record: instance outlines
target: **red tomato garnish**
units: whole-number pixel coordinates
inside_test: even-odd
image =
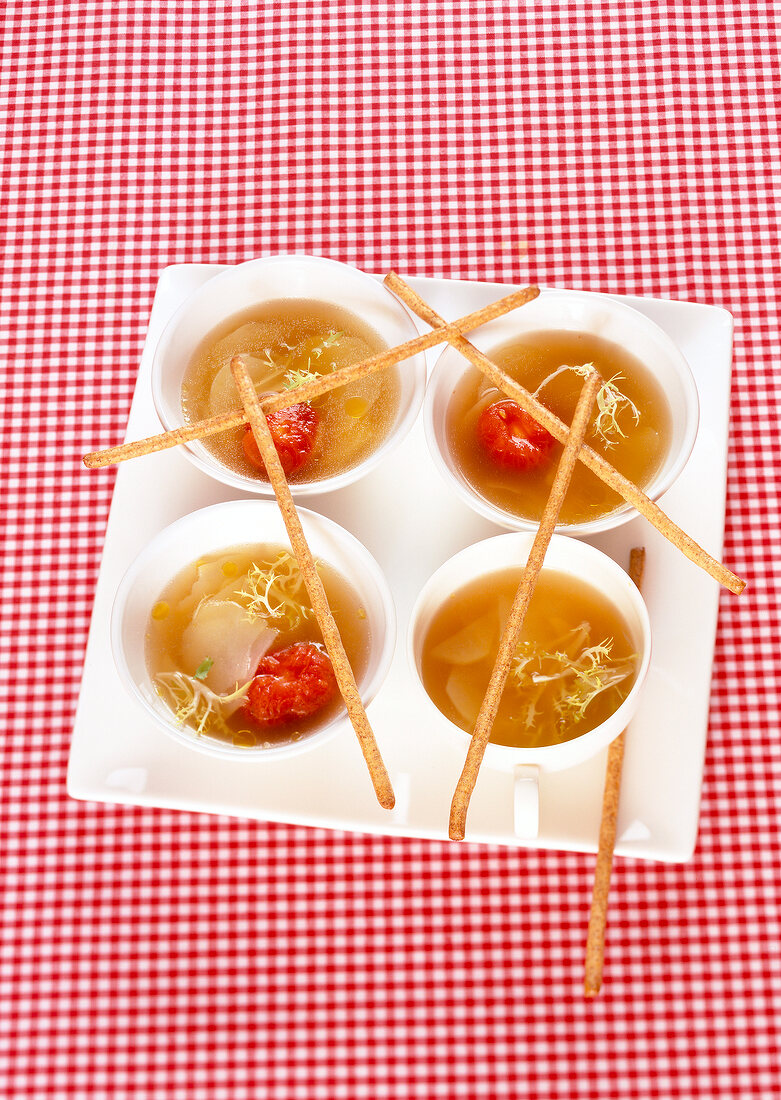
[[[319,415],[309,403],[299,403],[269,414],[267,422],[284,471],[286,475],[294,473],[306,464],[314,447],[319,421]],[[265,473],[265,467],[250,427],[248,424],[242,443],[245,455],[252,465]]]
[[[536,467],[545,459],[555,441],[553,436],[512,400],[502,400],[491,405],[482,412],[478,420],[476,429],[479,442],[492,460],[503,467],[520,470]]]
[[[262,658],[246,696],[245,707],[260,725],[269,727],[279,725],[294,719],[309,717],[331,700],[339,690],[330,658],[321,647],[313,643],[296,643]]]

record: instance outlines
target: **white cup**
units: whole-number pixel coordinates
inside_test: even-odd
[[[419,335],[407,310],[382,283],[356,268],[324,258],[289,255],[249,261],[221,272],[202,286],[185,301],[167,325],[155,350],[152,369],[152,391],[156,411],[165,430],[173,430],[184,423],[181,399],[182,379],[194,353],[210,333],[232,316],[269,301],[300,298],[313,299],[349,310],[373,329],[391,348]],[[399,408],[385,438],[369,456],[348,471],[316,481],[295,481],[290,488],[295,496],[327,492],[351,484],[372,469],[406,434],[420,410],[425,390],[426,372],[425,356],[420,354],[401,363]],[[232,487],[270,499],[275,495],[267,482],[229,470],[197,440],[185,445],[185,454],[198,469]]]
[[[559,744],[530,748],[520,748],[488,742],[482,766],[514,773],[514,818],[516,835],[526,838],[538,836],[539,826],[539,777],[542,772],[562,770],[581,763],[601,751],[624,730],[637,708],[650,663],[651,651],[651,629],[646,605],[640,593],[625,571],[607,555],[587,544],[568,537],[555,535],[545,556],[544,568],[569,575],[589,584],[609,599],[626,624],[639,659],[637,677],[627,697],[610,717],[600,725],[576,738]],[[534,537],[531,533],[512,533],[497,536],[472,545],[448,560],[432,575],[423,588],[413,608],[407,640],[408,656],[420,694],[425,698],[430,721],[462,748],[465,757],[472,736],[443,716],[423,688],[421,668],[423,642],[433,619],[444,602],[456,591],[477,578],[509,568],[525,565]]]
[[[344,712],[337,714],[327,725],[295,742],[264,747],[242,747],[199,736],[176,722],[173,713],[156,692],[145,660],[145,641],[151,609],[168,583],[185,567],[204,556],[237,546],[266,543],[289,546],[289,540],[279,510],[273,502],[243,499],[221,503],[192,513],[166,527],[150,542],[132,564],[119,585],[112,612],[111,641],[116,666],[124,686],[165,733],[190,748],[222,757],[275,759],[307,751],[348,727],[349,720]],[[377,562],[358,540],[338,524],[317,513],[299,507],[298,511],[312,554],[327,563],[351,584],[367,614],[371,652],[358,685],[365,706],[375,697],[385,678],[394,653],[396,630],[395,608],[388,584]]]
[[[660,469],[644,491],[654,501],[670,488],[687,462],[696,439],[699,417],[699,404],[696,384],[690,368],[677,346],[662,329],[638,311],[607,296],[585,292],[546,290],[536,299],[520,309],[488,323],[468,336],[472,343],[487,354],[515,337],[536,332],[556,330],[589,333],[621,346],[636,356],[656,378],[670,406],[672,429],[668,450]],[[454,349],[448,348],[438,357],[428,385],[424,407],[424,421],[429,450],[442,477],[473,510],[501,526],[515,530],[535,530],[538,523],[515,515],[484,498],[466,479],[452,453],[447,432],[447,410],[456,386],[467,371],[475,369]],[[583,537],[612,529],[636,517],[637,511],[626,502],[616,510],[588,522],[557,526],[557,532]]]

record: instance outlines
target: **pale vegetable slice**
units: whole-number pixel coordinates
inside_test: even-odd
[[[261,658],[267,653],[279,633],[268,627],[263,620],[248,621],[244,609],[230,600],[208,599],[200,603],[190,623],[183,632],[180,653],[183,671],[192,676],[206,658],[211,659],[212,663],[205,681],[214,693],[225,694],[252,677]]]
[[[466,413],[463,418],[462,429],[463,432],[473,432],[476,428],[479,418],[483,412],[493,404],[497,402],[505,399],[503,394],[493,386],[488,392],[479,397]]]
[[[232,360],[228,358],[217,372],[210,388],[209,403],[212,416],[237,410],[238,397],[230,366]],[[257,391],[275,388],[285,369],[284,365],[271,362],[266,357],[260,358],[242,353],[242,359]]]
[[[495,647],[498,637],[496,615],[489,612],[472,621],[461,629],[438,644],[431,652],[431,657],[456,665],[468,665],[487,658]]]
[[[449,676],[445,688],[447,696],[468,728],[472,728],[476,722],[484,696],[484,688],[480,688],[473,682],[471,677],[460,668],[454,666]]]
[[[371,352],[368,345],[361,338],[338,333],[322,336],[310,336],[301,341],[291,353],[287,362],[288,370],[292,373],[297,372],[312,373],[316,375],[327,374],[345,365],[351,365],[370,357]]]
[[[574,628],[563,633],[554,643],[555,649],[560,651],[574,661],[582,652],[590,636],[590,624],[584,621]],[[556,628],[555,621],[552,628]]]
[[[485,491],[498,491],[502,492],[507,491],[517,496],[528,497],[528,487],[521,483],[516,483],[509,477],[506,482],[492,481],[486,481],[482,487]]]
[[[486,481],[483,486],[484,490],[493,491],[508,492],[525,499],[529,498],[529,485],[521,479],[510,476],[503,481],[495,480]],[[555,463],[550,470],[544,469],[536,471],[535,480],[538,486],[550,487],[556,472]]]
[[[343,406],[345,401],[359,397],[363,406],[362,417],[367,417],[381,399],[385,383],[381,374],[369,374],[355,381],[338,393],[339,402]],[[357,337],[344,337],[339,346],[333,349],[333,370],[358,363],[372,355],[372,351],[364,341]]]
[[[366,392],[356,392],[359,388],[352,386],[336,394],[329,394],[329,403],[317,408],[321,417],[318,440],[325,451],[325,441],[336,441],[336,446],[331,448],[331,455],[324,454],[324,460],[332,462],[338,457],[339,469],[349,469],[366,454],[371,447],[376,397]],[[344,417],[347,410],[344,402],[357,398],[361,399],[364,403],[361,409],[361,416],[349,418],[345,424]]]
[[[336,369],[348,365],[353,365],[371,357],[372,352],[368,344],[358,336],[343,335],[334,346],[323,352],[330,369]]]
[[[633,430],[633,440],[635,448],[639,451],[644,451],[648,454],[658,454],[662,447],[661,433],[655,428],[651,426],[644,427]]]
[[[232,559],[227,555],[217,559],[198,564],[196,568],[196,577],[190,593],[179,602],[176,609],[181,615],[191,616],[200,602],[207,597],[221,598],[240,587],[243,577],[225,574],[223,566]]]
[[[237,328],[215,343],[208,354],[213,362],[220,362],[225,359],[230,360],[233,356],[247,354],[257,356],[263,356],[267,349],[272,351],[279,346],[279,326],[268,322],[250,321]]]
[[[485,396],[491,396],[495,400],[504,400],[506,396],[494,383],[491,379],[483,375],[479,380],[477,390],[477,395],[479,399]]]

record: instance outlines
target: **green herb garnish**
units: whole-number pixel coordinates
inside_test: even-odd
[[[194,673],[194,678],[198,680],[205,680],[214,662],[211,658],[208,657],[203,660]]]
[[[290,369],[286,372],[283,379],[283,387],[287,390],[292,390],[321,377],[318,373],[310,371],[309,369],[295,370]]]
[[[311,353],[315,358],[319,358],[323,351],[328,348],[335,345],[344,334],[343,330],[330,333],[327,337],[326,337],[321,340],[320,345],[313,348]]]
[[[291,390],[297,388],[322,376],[313,366],[313,361],[319,359],[325,350],[337,344],[338,340],[345,334],[341,331],[330,333],[313,346],[308,356],[306,368],[299,370],[290,369],[286,371],[283,380],[284,389]]]

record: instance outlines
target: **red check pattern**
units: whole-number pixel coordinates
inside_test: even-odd
[[[2,740],[2,1096],[104,1100],[323,1100],[761,1098],[779,1095],[780,922],[778,588],[779,518],[778,5],[742,0],[496,3],[430,2],[131,0],[6,1],[3,31],[3,341]],[[81,469],[81,453],[122,437],[155,283],[163,266],[180,261],[232,262],[290,249],[325,254],[372,270],[559,285],[723,304],[737,316],[727,560],[752,585],[741,599],[723,596],[699,849],[686,867],[620,861],[615,874],[603,995],[593,1003],[580,995],[592,858],[359,837],[170,812],[74,803],[64,791],[68,746],[113,475]]]

